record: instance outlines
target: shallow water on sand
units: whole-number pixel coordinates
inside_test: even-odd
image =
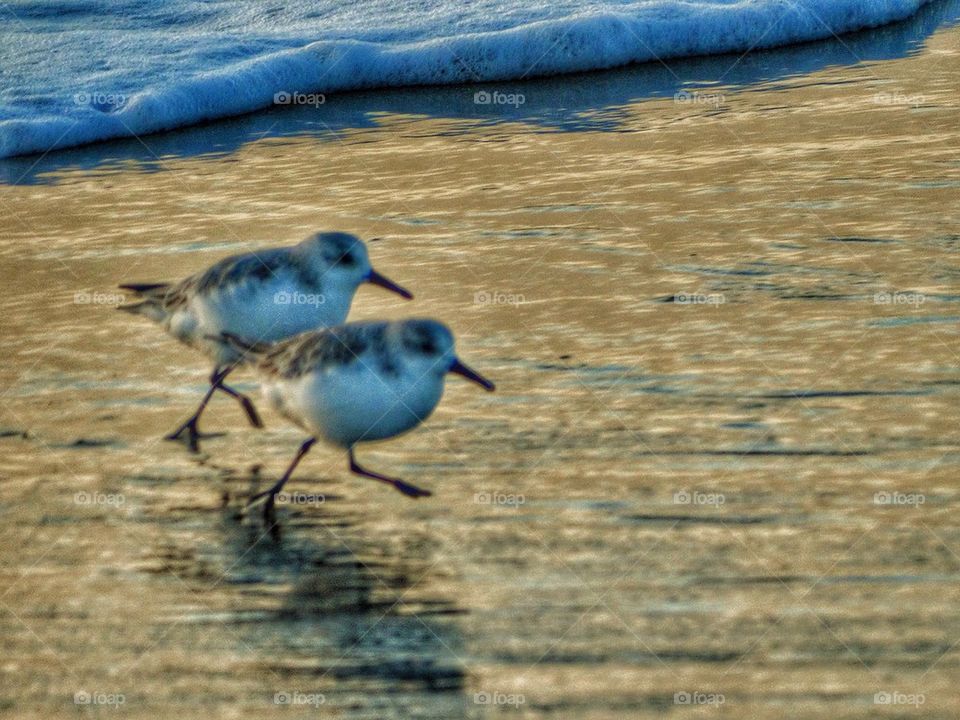
[[[960,533],[956,525],[960,294],[958,38],[956,29],[935,34],[919,56],[861,66],[828,68],[773,84],[633,103],[617,108],[617,131],[558,132],[522,122],[497,124],[395,115],[323,143],[311,138],[269,138],[224,156],[159,158],[152,173],[135,164],[59,171],[43,184],[0,189],[4,363],[0,364],[0,631],[4,639],[0,708],[21,717],[111,712],[122,695],[122,713],[138,717],[523,717],[601,718],[717,715],[736,718],[914,716],[957,717],[960,628]],[[461,356],[499,384],[493,396],[453,377],[436,415],[411,435],[360,451],[366,464],[432,488],[434,497],[416,502],[348,474],[344,457],[319,447],[303,462],[289,491],[323,496],[323,502],[281,505],[274,528],[242,512],[245,497],[280,474],[302,437],[265,409],[266,431],[252,432],[230,400],[215,400],[205,428],[225,432],[196,456],[158,438],[180,421],[203,390],[207,367],[146,322],[112,311],[117,282],[177,278],[241,248],[298,239],[319,228],[347,229],[370,238],[375,266],[417,294],[406,304],[374,289],[361,289],[352,318],[436,316],[455,328]]]

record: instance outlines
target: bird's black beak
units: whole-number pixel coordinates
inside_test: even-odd
[[[490,381],[455,358],[448,372],[460,375],[480,385],[489,391],[495,390],[495,385]]]
[[[395,283],[386,277],[372,269],[367,276],[366,281],[370,283],[391,291],[407,299],[412,299],[413,295],[409,291]]]

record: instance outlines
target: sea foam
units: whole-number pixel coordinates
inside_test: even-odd
[[[926,0],[655,0],[599,3],[583,11],[571,0],[544,7],[491,0],[465,6],[457,0],[435,3],[430,11],[399,9],[383,0],[325,7],[323,2],[290,3],[282,17],[272,17],[252,1],[213,4],[186,1],[152,4],[146,0],[122,0],[82,3],[43,1],[28,6],[12,5],[20,23],[0,36],[4,86],[0,93],[0,157],[43,152],[112,138],[137,136],[246,113],[307,95],[330,103],[338,92],[370,88],[507,81],[689,56],[739,52],[818,39],[904,19],[917,11]]]

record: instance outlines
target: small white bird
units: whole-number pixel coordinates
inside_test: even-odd
[[[244,409],[252,426],[263,427],[251,399],[223,383],[242,356],[219,337],[225,332],[259,342],[274,342],[308,330],[340,324],[346,319],[356,290],[364,281],[381,286],[408,299],[413,298],[409,292],[372,269],[364,242],[354,235],[341,232],[320,232],[291,247],[274,248],[227,257],[206,270],[176,283],[123,284],[120,288],[136,292],[140,300],[118,309],[148,317],[180,341],[202,351],[215,361],[209,388],[195,413],[166,439],[180,439],[186,432],[190,449],[196,452],[201,435],[197,426],[200,416],[215,391],[219,390],[237,399]]]
[[[458,373],[492,392],[494,384],[461,362],[455,355],[453,334],[444,324],[427,318],[390,322],[358,322],[310,332],[273,344],[253,343],[229,333],[220,336],[254,366],[261,381],[263,396],[272,407],[310,435],[278,482],[266,491],[255,496],[250,503],[266,497],[265,515],[271,513],[276,495],[286,483],[299,462],[317,440],[348,451],[351,472],[390,484],[409,497],[428,496],[430,492],[393,478],[363,468],[355,461],[354,448],[360,442],[383,440],[403,433],[419,425],[431,414],[442,396],[446,373]]]

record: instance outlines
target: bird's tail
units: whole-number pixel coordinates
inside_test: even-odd
[[[163,294],[170,288],[170,283],[128,283],[119,285],[119,288],[135,292],[138,296]]]
[[[170,287],[169,283],[132,283],[119,285],[119,289],[132,291],[137,297],[139,301],[120,305],[117,309],[126,312],[145,316],[156,322],[162,322],[168,314],[165,306],[164,299]]]

